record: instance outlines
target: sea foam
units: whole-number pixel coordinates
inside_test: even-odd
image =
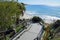
[[[45,23],[52,23],[56,21],[56,20],[60,20],[60,18],[58,17],[47,15],[36,15],[40,13],[35,12],[27,11],[26,11],[25,14],[31,17],[30,18],[34,17],[32,16],[37,16],[43,19]]]

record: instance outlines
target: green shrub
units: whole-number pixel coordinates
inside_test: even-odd
[[[54,27],[51,28],[55,29],[59,27],[60,25],[60,20],[56,20],[58,21],[54,22],[52,26]]]
[[[42,21],[42,19],[36,16],[35,15],[32,19],[32,22],[35,23],[40,23],[38,22]]]
[[[8,1],[10,2],[6,1],[4,2],[0,2],[0,25],[1,29],[4,29],[5,30],[9,28],[13,28],[12,27],[11,25],[15,24],[17,19],[17,17],[18,19],[21,13],[22,15],[22,13],[25,9],[24,10],[25,6],[16,2]],[[19,5],[19,6],[18,7],[18,5]],[[20,9],[20,7],[21,7],[21,8]]]

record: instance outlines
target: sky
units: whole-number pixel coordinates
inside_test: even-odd
[[[22,2],[26,4],[37,5],[43,5],[54,6],[60,6],[60,0],[19,0],[19,2]]]

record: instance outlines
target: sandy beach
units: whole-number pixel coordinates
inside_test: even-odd
[[[60,20],[60,18],[52,16],[43,15],[39,16],[39,17],[43,19],[45,23],[52,23],[56,21],[56,20]],[[36,15],[32,15],[32,13],[25,12],[24,15],[25,16],[20,16],[20,19],[30,19],[34,17]]]

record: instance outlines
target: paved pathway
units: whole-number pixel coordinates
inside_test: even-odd
[[[32,24],[31,23],[31,28],[29,30],[22,34],[22,36],[21,36],[17,39],[15,40],[34,40],[38,35],[40,31],[41,33],[42,26],[40,24],[36,23]]]

